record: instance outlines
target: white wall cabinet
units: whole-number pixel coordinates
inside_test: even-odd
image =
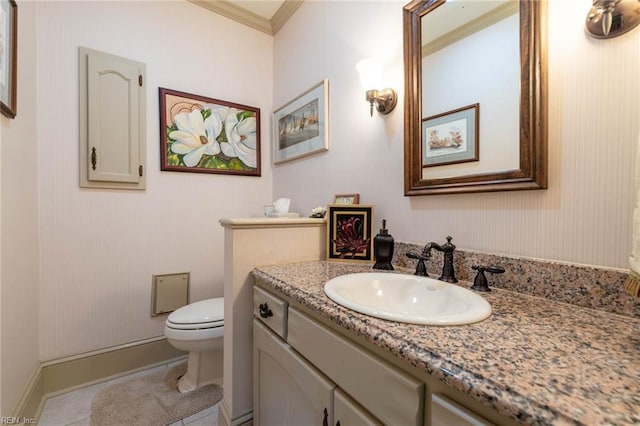
[[[145,64],[105,53],[81,47],[79,51],[80,171],[80,187],[86,187],[142,190],[146,188],[146,115]]]

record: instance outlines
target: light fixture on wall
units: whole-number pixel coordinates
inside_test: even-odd
[[[586,32],[592,37],[601,39],[612,38],[624,34],[637,26],[640,22],[640,0],[593,0],[593,5],[588,14],[585,25]]]
[[[361,84],[366,93],[366,99],[370,104],[370,114],[373,115],[373,110],[374,104],[379,112],[386,115],[393,110],[397,102],[397,94],[392,88],[385,88],[381,90],[376,89],[381,86],[381,80],[384,63],[381,58],[367,58],[357,63],[356,68],[360,76]]]

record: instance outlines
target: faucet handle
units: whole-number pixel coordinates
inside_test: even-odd
[[[446,238],[447,242],[442,246],[444,252],[445,251],[453,251],[457,248],[456,247],[452,242],[451,244],[452,238],[451,236],[447,236]]]
[[[428,277],[428,275],[424,261],[431,259],[430,253],[417,254],[413,252],[408,252],[406,256],[413,259],[418,259],[418,263],[416,269],[416,271],[414,275]]]
[[[492,290],[489,287],[487,279],[484,273],[485,271],[490,273],[499,274],[504,273],[505,269],[501,267],[497,266],[491,266],[476,265],[472,266],[472,270],[477,270],[477,274],[474,280],[474,285],[470,288],[473,290],[483,292],[488,292]]]

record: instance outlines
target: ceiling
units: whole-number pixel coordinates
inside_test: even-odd
[[[294,13],[304,0],[189,0],[190,2],[214,12],[227,17],[250,27],[274,36],[278,31]]]

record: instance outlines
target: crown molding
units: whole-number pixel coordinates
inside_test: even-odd
[[[253,28],[270,35],[275,35],[295,12],[304,0],[286,0],[270,20],[256,14],[238,6],[227,0],[188,0],[189,2]]]
[[[442,36],[423,46],[422,51],[422,56],[425,57],[471,35],[500,21],[510,16],[519,12],[519,2],[509,1],[504,4],[484,14],[462,26]]]
[[[303,4],[304,0],[285,0],[281,7],[278,9],[270,21],[272,30],[272,35],[275,35],[284,25],[288,20],[302,4]]]

